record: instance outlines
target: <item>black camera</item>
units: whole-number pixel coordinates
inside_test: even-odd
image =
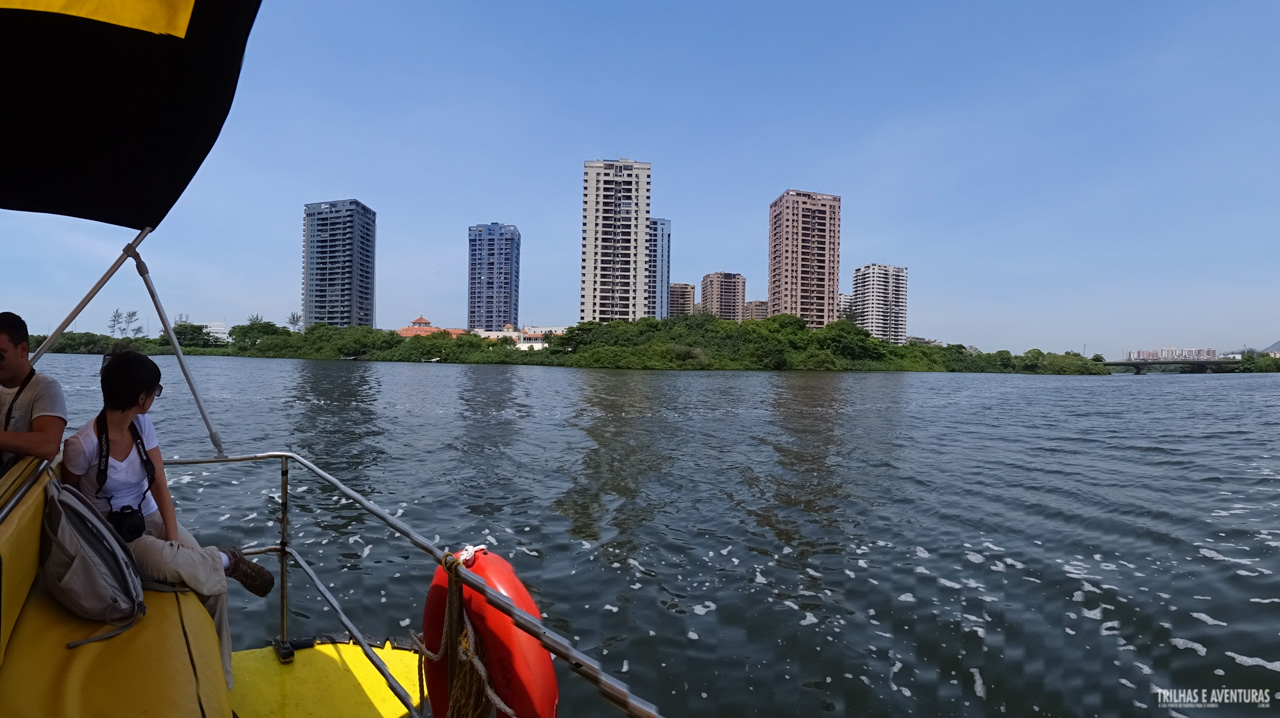
[[[144,517],[140,510],[129,505],[125,505],[119,509],[109,513],[108,518],[111,525],[125,542],[129,543],[141,537],[145,532],[146,526]]]

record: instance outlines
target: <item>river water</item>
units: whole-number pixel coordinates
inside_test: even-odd
[[[921,716],[1260,715],[1254,704],[1226,704],[1212,710],[1161,707],[1154,689],[1280,688],[1280,498],[1277,494],[1279,375],[1182,375],[1083,377],[883,373],[637,372],[529,367],[333,362],[195,357],[189,363],[230,453],[295,450],[446,546],[485,543],[510,559],[554,627],[669,716],[917,715]],[[432,563],[300,469],[293,472],[293,538],[367,634],[403,636],[419,624]],[[278,465],[170,468],[181,519],[205,543],[278,541]],[[172,357],[159,357],[167,390],[153,410],[165,457],[210,456],[206,434]],[[66,388],[74,429],[98,410],[97,357],[49,355],[39,364]],[[278,592],[265,602],[236,587],[232,595],[237,648],[264,645],[277,630]],[[297,570],[291,572],[292,634],[338,632],[342,628]],[[562,716],[616,713],[561,666]]]

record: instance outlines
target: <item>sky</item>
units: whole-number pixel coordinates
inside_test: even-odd
[[[377,211],[377,325],[393,330],[424,314],[437,326],[466,326],[467,226],[492,222],[516,224],[522,234],[520,320],[524,325],[563,325],[577,322],[582,161],[623,157],[653,163],[652,215],[672,220],[671,281],[698,284],[706,272],[742,272],[749,300],[767,298],[767,205],[787,188],[842,196],[840,291],[849,292],[854,267],[875,262],[909,267],[908,333],[984,349],[1102,352],[1110,359],[1139,348],[1266,346],[1280,339],[1274,296],[1280,245],[1280,2],[1027,2],[814,2],[801,5],[755,2],[294,2],[267,0],[250,37],[236,99],[216,146],[168,217],[141,247],[168,314],[234,325],[257,313],[280,324],[301,305],[302,212],[304,203],[355,197]],[[133,231],[64,217],[0,211],[0,234],[10,262],[3,304],[41,333],[58,324],[133,236]],[[138,276],[127,267],[82,314],[74,329],[103,332],[114,308],[138,309],[153,336],[160,328]]]

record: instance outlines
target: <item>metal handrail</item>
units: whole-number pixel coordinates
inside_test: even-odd
[[[152,227],[144,227],[122,251],[113,263],[74,308],[68,316],[49,334],[41,345],[31,357],[30,362],[34,364],[50,349],[59,337],[114,275],[129,257],[129,252],[134,251],[152,231]]]
[[[175,357],[193,397],[198,411],[209,433],[209,438],[219,458],[226,456],[221,439],[204,405],[193,377],[187,366],[183,352],[164,309],[147,267],[137,249],[142,242],[152,231],[152,227],[144,227],[134,239],[122,249],[121,253],[98,281],[65,318],[45,339],[29,360],[33,365],[43,356],[119,269],[127,259],[132,258],[156,310],[158,318],[173,348]]]
[[[366,639],[342,610],[337,600],[328,590],[307,562],[291,547],[282,550],[282,557],[285,552],[295,560],[312,581],[326,601],[332,606],[349,634],[357,643],[366,657],[386,680],[390,689],[408,710],[411,716],[422,716],[421,712],[415,708],[414,700],[403,686],[391,675],[388,667],[373,651]]]
[[[517,627],[534,638],[552,654],[564,660],[575,673],[594,685],[607,700],[628,715],[637,718],[661,718],[656,706],[632,695],[627,685],[605,672],[598,662],[574,648],[567,639],[545,628],[538,617],[533,616],[518,607],[506,596],[490,588],[485,580],[460,564],[455,570],[458,580],[484,597],[489,604],[510,618]],[[438,564],[443,564],[445,553],[406,524],[306,459],[292,452],[267,452],[259,454],[214,458],[177,459],[165,462],[170,465],[195,465],[248,462],[281,459],[281,537],[278,552],[281,557],[281,636],[277,639],[287,644],[287,555],[292,555],[301,567],[305,565],[288,543],[288,462],[296,461],[427,554]],[[303,568],[320,589],[326,600],[333,606],[353,637],[359,636],[338,605],[309,567]],[[399,698],[404,690],[380,661],[376,661],[365,643],[360,641],[362,647]],[[405,705],[413,712],[412,699]]]
[[[47,460],[42,460],[37,469],[29,475],[0,509],[0,524],[4,521],[16,508],[44,474],[51,470],[51,462]]]

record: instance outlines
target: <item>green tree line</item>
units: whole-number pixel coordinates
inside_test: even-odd
[[[1261,373],[1280,372],[1280,358],[1270,356],[1255,350],[1245,350],[1242,354],[1240,364],[1236,367],[1237,371],[1245,373]]]
[[[916,371],[1050,374],[1109,374],[1099,354],[1089,359],[1076,352],[1048,353],[1034,348],[1018,356],[1006,350],[986,353],[958,344],[944,346],[894,345],[875,338],[850,320],[843,319],[811,331],[799,317],[779,314],[764,320],[730,321],[703,314],[662,319],[582,323],[550,338],[546,350],[520,351],[510,339],[492,340],[469,334],[453,337],[446,332],[404,338],[395,332],[364,327],[339,328],[317,324],[303,331],[292,331],[256,316],[228,331],[230,342],[222,342],[198,325],[178,325],[174,329],[186,354],[311,359],[355,359],[377,361],[526,364],[588,368],[661,369]],[[168,337],[117,337],[88,333],[65,333],[52,346],[52,352],[100,354],[126,347],[150,354],[173,353]],[[35,346],[44,338],[32,337]]]

